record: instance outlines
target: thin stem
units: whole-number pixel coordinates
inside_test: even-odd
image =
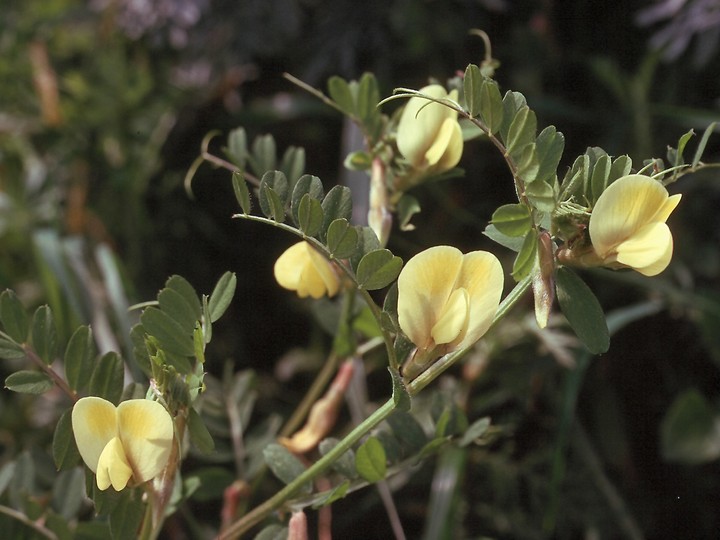
[[[0,504],[0,513],[4,514],[22,523],[37,533],[50,540],[58,540],[57,535],[52,531],[48,529],[41,524],[28,518],[25,514],[12,508]]]
[[[77,402],[79,398],[76,392],[71,389],[66,381],[39,357],[35,351],[28,346],[24,346],[23,349],[27,357],[52,379],[54,383],[65,393],[68,395],[73,402]]]
[[[219,535],[218,540],[226,540],[237,538],[259,523],[274,511],[278,509],[295,494],[305,484],[311,481],[328,469],[332,464],[368,432],[385,419],[395,410],[395,403],[390,399],[354,429],[341,441],[337,445],[294,480],[272,497],[254,509]]]
[[[294,495],[305,484],[313,480],[327,469],[360,439],[367,433],[385,419],[394,411],[396,406],[393,399],[389,400],[355,428],[331,450],[284,488],[269,499],[254,509],[219,535],[218,540],[227,540],[238,537],[259,523],[274,511],[278,509]],[[415,395],[454,363],[468,351],[470,347],[453,352],[440,359],[414,380],[408,384],[408,391],[411,395]],[[515,306],[529,288],[532,280],[528,277],[516,285],[501,303],[493,320],[492,326],[509,313],[510,309]]]
[[[319,399],[327,385],[337,370],[338,366],[343,358],[333,353],[329,357],[316,377],[311,386],[296,409],[280,431],[278,437],[288,437],[300,427],[314,403]]]
[[[321,100],[322,102],[343,114],[347,114],[340,106],[322,92],[301,80],[288,73],[283,73],[283,77],[287,80],[311,94]],[[354,122],[358,120],[353,117]]]

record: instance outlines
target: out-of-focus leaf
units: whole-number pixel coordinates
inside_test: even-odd
[[[20,393],[34,394],[39,395],[51,389],[54,384],[50,376],[43,372],[37,371],[22,370],[13,373],[8,376],[5,381],[5,387],[12,391]]]
[[[274,138],[269,134],[256,137],[253,141],[252,148],[252,153],[249,157],[250,164],[257,177],[261,176],[268,172],[276,168],[276,144]]]
[[[123,365],[123,361],[117,353],[111,351],[98,358],[89,383],[89,394],[95,396],[101,397],[117,405],[122,394],[124,373]]]
[[[78,467],[72,468],[74,469],[62,471],[58,476],[53,485],[52,504],[53,508],[63,517],[68,520],[75,518],[80,510],[85,498],[85,476],[83,470]]]
[[[279,444],[273,443],[266,446],[263,450],[263,455],[266,463],[278,479],[288,484],[294,480],[306,470],[305,465],[285,447]],[[301,488],[300,492],[309,493],[313,490],[309,482]]]
[[[130,334],[130,338],[133,344],[133,356],[136,363],[147,377],[152,376],[151,360],[147,348],[145,340],[146,335],[145,328],[139,323],[132,327]]]
[[[288,540],[288,528],[278,524],[271,524],[264,528],[255,536],[253,540]]]
[[[15,341],[21,344],[27,340],[29,325],[28,314],[14,291],[7,289],[0,296],[0,321],[6,334]]]
[[[427,443],[428,439],[422,427],[416,419],[406,411],[397,411],[388,417],[387,421],[404,450],[406,455],[411,455],[417,452]]]
[[[325,496],[312,505],[312,509],[318,509],[324,506],[330,505],[330,504],[345,497],[348,492],[350,485],[350,481],[346,480],[331,490],[328,491]]]
[[[361,121],[369,127],[379,115],[377,105],[380,100],[380,94],[377,80],[373,74],[366,72],[360,77],[356,102],[357,110],[357,114]]]
[[[218,281],[214,288],[213,292],[210,296],[208,304],[211,322],[216,322],[224,313],[231,302],[235,292],[237,280],[235,273],[229,272],[225,272]]]
[[[52,453],[55,464],[58,470],[66,470],[76,466],[79,461],[80,457],[75,441],[72,428],[71,417],[72,409],[68,409],[61,416],[56,425],[52,443]]]
[[[11,481],[14,476],[16,465],[15,461],[9,461],[3,465],[0,469],[0,496],[4,493]]]
[[[67,345],[64,357],[64,367],[66,379],[71,389],[76,391],[81,390],[85,387],[89,380],[92,372],[91,361],[94,355],[94,344],[90,327],[86,326],[80,326],[72,335]]]
[[[709,462],[720,458],[720,416],[704,396],[697,389],[690,389],[679,395],[673,402],[662,421],[661,428],[661,447],[663,458],[667,461],[684,463],[690,465],[696,465]]]
[[[290,186],[294,186],[296,182],[301,176],[305,169],[305,149],[301,147],[289,146],[286,150],[281,161],[280,169],[285,175]]]
[[[373,290],[380,289],[388,285],[395,280],[398,276],[402,267],[402,261],[399,257],[395,256],[387,249],[380,249],[371,252],[364,256],[358,265],[357,272],[357,278],[359,287],[368,290]]]
[[[193,501],[207,502],[221,500],[225,489],[231,485],[235,479],[233,472],[222,467],[202,467],[193,471],[183,478],[185,485],[192,483],[198,485],[190,496]]]
[[[484,435],[487,431],[490,425],[490,417],[484,417],[477,420],[470,425],[458,442],[459,446],[464,447],[469,445]]]
[[[363,151],[356,151],[348,154],[343,162],[344,167],[349,170],[356,171],[365,171],[370,169],[372,165],[372,157],[370,153]]]
[[[57,334],[53,314],[49,307],[46,305],[38,308],[33,316],[32,327],[32,339],[33,347],[40,358],[48,365],[52,363],[56,354],[57,340]]]
[[[349,479],[357,478],[357,471],[355,467],[355,455],[352,449],[349,449],[332,464],[332,469]],[[338,439],[330,438],[326,438],[321,441],[318,447],[321,455],[325,455],[340,442]]]
[[[230,159],[241,171],[245,169],[246,162],[248,154],[247,141],[247,136],[244,128],[240,127],[231,131],[228,136],[228,145],[226,149],[226,154]]]
[[[204,454],[208,454],[212,453],[215,447],[214,441],[205,424],[195,409],[191,407],[189,410],[188,421],[188,428],[191,441],[200,452]]]
[[[379,440],[374,437],[369,437],[357,450],[355,458],[355,464],[359,475],[369,483],[375,483],[384,479],[387,471],[386,458],[385,450]]]
[[[332,76],[328,81],[328,93],[331,98],[339,107],[343,112],[351,116],[355,116],[356,114],[355,100],[351,91],[349,84],[343,78],[336,76]]]
[[[581,278],[568,268],[560,267],[556,275],[557,297],[560,308],[578,337],[592,354],[598,354],[606,352],[609,347],[609,332],[603,310],[594,294]]]
[[[137,489],[133,490],[126,489],[122,491],[122,495],[110,512],[109,517],[109,522],[111,533],[113,538],[122,539],[136,538],[145,512],[145,505],[142,500],[141,495],[141,491]]]

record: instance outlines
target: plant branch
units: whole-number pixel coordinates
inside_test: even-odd
[[[68,395],[73,402],[77,402],[79,398],[76,392],[71,389],[63,377],[53,370],[51,366],[46,364],[37,354],[33,349],[26,345],[23,348],[23,349],[27,357],[52,379],[55,385],[57,385],[62,391]]]
[[[272,497],[254,509],[219,535],[218,540],[228,540],[237,538],[259,523],[274,511],[278,509],[295,494],[305,484],[311,481],[328,469],[332,464],[367,433],[391,414],[395,408],[394,401],[390,399],[354,429],[331,450],[295,479]]]
[[[0,513],[4,514],[24,524],[40,535],[50,540],[58,540],[57,535],[52,531],[48,529],[41,524],[31,519],[23,513],[14,509],[0,504]]]

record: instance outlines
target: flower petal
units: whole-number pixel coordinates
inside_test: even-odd
[[[677,206],[681,199],[681,194],[676,194],[667,198],[663,206],[658,212],[656,216],[654,217],[654,221],[659,221],[666,222],[672,212]]]
[[[645,275],[650,276],[658,274],[666,268],[672,256],[673,246],[672,235],[668,226],[663,222],[655,222],[647,225],[639,230],[629,239],[617,246],[617,262],[633,268]]]
[[[462,264],[463,256],[459,250],[450,246],[435,246],[417,254],[406,263],[398,278],[398,318],[401,329],[417,347],[426,348],[432,345],[432,330],[441,315],[452,292]]]
[[[439,316],[437,321],[431,330],[431,335],[435,344],[446,344],[451,342],[456,339],[458,335],[466,329],[469,309],[469,295],[465,289],[461,288],[453,291]]]
[[[121,442],[117,437],[113,437],[108,443],[103,450],[98,461],[97,475],[96,479],[99,490],[106,490],[111,484],[116,491],[124,489],[133,473],[131,466],[129,464]]]
[[[604,257],[614,250],[617,245],[628,239],[647,223],[654,221],[659,208],[664,208],[668,197],[666,189],[657,181],[647,176],[634,174],[626,176],[615,181],[602,193],[592,211],[589,224],[590,236],[594,247],[599,256]]]
[[[303,271],[307,262],[306,242],[300,242],[293,245],[284,252],[276,261],[274,267],[274,272],[275,278],[279,285],[286,289],[296,291],[301,280]]]
[[[274,272],[277,282],[284,288],[295,291],[302,298],[309,296],[318,299],[326,294],[332,298],[340,289],[340,280],[331,263],[307,242],[301,241],[287,249],[278,259],[274,266]]]
[[[99,459],[106,446],[117,434],[117,416],[116,407],[108,401],[98,397],[83,397],[74,405],[71,418],[74,435],[79,452],[84,462],[93,473],[97,472]]]
[[[468,322],[466,332],[460,335],[452,348],[460,348],[469,347],[482,337],[489,328],[497,310],[502,295],[504,283],[504,272],[498,259],[491,253],[483,251],[475,251],[464,255],[460,274],[457,280],[457,286],[462,287],[468,292],[469,300]]]
[[[451,117],[455,119],[457,113],[445,106],[419,97],[413,97],[408,100],[398,125],[397,136],[397,143],[399,151],[414,167],[425,168],[426,153],[435,140],[437,133],[445,119]],[[447,98],[447,91],[440,85],[435,84],[419,89],[421,93],[437,99]]]
[[[441,158],[434,167],[434,172],[444,172],[456,166],[462,157],[464,145],[462,130],[456,119],[444,121],[442,129],[450,131],[450,136],[444,153]]]
[[[459,161],[462,155],[463,146],[462,133],[460,126],[456,119],[452,118],[446,118],[441,125],[432,144],[425,154],[425,160],[428,166],[432,167],[435,172],[443,172],[455,166]]]
[[[323,284],[323,291],[317,296],[312,297],[317,299],[326,293],[330,297],[334,296],[338,291],[340,287],[340,281],[337,274],[334,269],[333,265],[320,253],[310,245],[306,243],[310,260],[314,271],[321,280]]]
[[[167,411],[160,403],[143,399],[133,399],[121,403],[117,408],[118,420],[118,433],[136,481],[143,482],[155,477],[165,468],[172,448],[174,432],[173,420]]]

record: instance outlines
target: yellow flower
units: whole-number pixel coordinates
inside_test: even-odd
[[[131,478],[137,483],[148,481],[161,473],[167,464],[172,449],[174,428],[171,416],[160,403],[143,399],[132,399],[121,403],[118,407],[100,397],[84,397],[76,403],[72,412],[72,426],[79,453],[87,466],[97,475],[97,487],[103,491],[111,485],[117,492],[125,488]]]
[[[430,361],[455,350],[471,346],[488,330],[497,310],[503,289],[504,277],[502,268],[497,258],[492,253],[477,251],[464,254],[452,246],[436,246],[417,254],[406,263],[398,278],[398,318],[401,329],[417,347],[413,362],[416,366],[414,374],[422,370]],[[411,374],[404,368],[405,377],[412,378]]]
[[[604,265],[614,268],[629,267],[646,276],[653,276],[663,271],[669,264],[673,251],[673,238],[669,228],[665,222],[680,201],[681,195],[669,196],[667,190],[657,181],[647,176],[635,174],[620,178],[612,183],[600,196],[592,211],[589,223],[589,231],[594,250]]]
[[[334,267],[326,258],[306,242],[302,241],[290,247],[279,257],[274,266],[274,276],[281,287],[296,291],[301,298],[309,296],[316,299],[326,295],[330,297],[334,296],[340,289],[340,280]]]
[[[414,168],[435,174],[446,171],[456,166],[462,156],[463,146],[462,132],[457,120],[457,112],[441,104],[417,96],[409,99],[401,116],[397,132],[397,145],[400,152],[411,164]],[[457,100],[457,91],[452,91],[449,96],[442,86],[435,84],[420,89],[421,93],[437,99],[448,98]]]

